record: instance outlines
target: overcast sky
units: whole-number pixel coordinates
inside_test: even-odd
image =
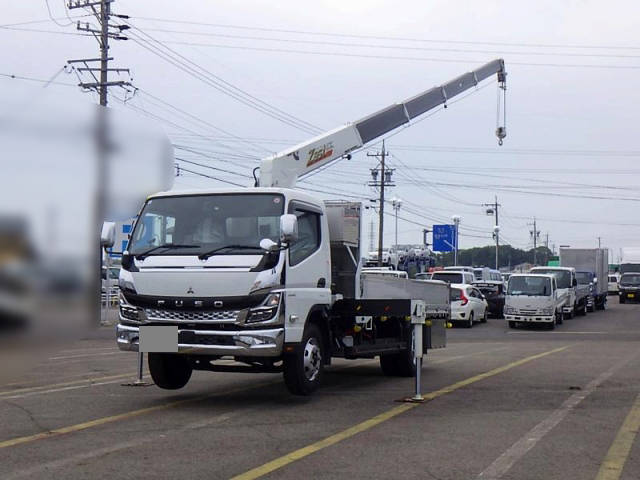
[[[249,186],[251,171],[261,157],[309,138],[312,127],[328,130],[451,79],[497,57],[504,57],[508,73],[507,138],[500,148],[494,134],[496,126],[496,85],[493,79],[482,84],[476,92],[389,138],[387,144],[397,186],[388,193],[404,200],[398,228],[400,243],[420,243],[422,227],[449,222],[452,214],[462,216],[461,248],[490,244],[493,221],[481,205],[498,197],[503,239],[517,247],[531,247],[530,224],[536,216],[542,241],[548,232],[550,246],[596,247],[599,235],[615,261],[620,247],[640,244],[639,139],[640,43],[637,32],[640,4],[635,1],[394,1],[253,1],[231,2],[116,0],[112,11],[130,16],[129,41],[112,42],[113,66],[130,68],[138,93],[123,106],[124,92],[113,88],[110,107],[148,113],[166,128],[185,169]],[[0,73],[47,80],[57,73],[68,59],[99,56],[96,39],[76,35],[61,0],[49,0],[49,7],[58,24],[50,20],[45,0],[3,1],[0,35]],[[299,185],[367,199],[376,195],[366,184],[375,161],[363,152],[338,163]],[[5,115],[42,95],[42,83],[4,77],[0,77],[0,107]],[[45,92],[67,102],[96,102],[96,97],[71,86],[54,83]],[[186,172],[175,180],[175,188],[224,186],[222,182]],[[76,75],[60,73],[54,82],[77,84]],[[393,218],[386,217],[386,244],[393,241]],[[167,104],[188,112],[190,117],[179,116]],[[71,17],[87,13],[73,9]]]

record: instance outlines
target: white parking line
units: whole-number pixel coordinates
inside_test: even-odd
[[[523,457],[528,452],[548,433],[555,427],[581,402],[589,395],[595,391],[598,386],[608,379],[619,369],[634,359],[638,354],[634,354],[619,362],[586,385],[583,390],[579,391],[572,395],[557,409],[550,415],[530,430],[510,447],[482,472],[477,477],[478,480],[495,480],[499,479],[512,468],[513,465]]]
[[[69,359],[82,358],[99,356],[103,356],[116,355],[122,353],[118,350],[116,351],[100,353],[95,353],[65,356],[49,357],[48,360],[58,360]]]

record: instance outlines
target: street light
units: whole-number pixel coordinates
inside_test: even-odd
[[[454,222],[455,227],[454,248],[454,266],[457,266],[458,260],[458,245],[459,233],[458,233],[460,221],[461,221],[461,217],[459,215],[455,215],[451,217],[453,222]]]

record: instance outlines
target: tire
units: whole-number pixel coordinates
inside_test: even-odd
[[[187,357],[179,354],[165,353],[148,353],[148,364],[150,373],[153,380],[157,386],[164,389],[173,390],[179,389],[185,386],[188,382],[192,374],[192,367]]]
[[[414,341],[413,328],[411,328],[410,345],[405,351],[396,354],[380,355],[380,364],[383,374],[387,376],[406,377],[414,377],[416,373],[416,365],[414,357]]]
[[[555,322],[549,322],[548,324],[547,322],[546,328],[549,330],[554,330],[556,325]]]
[[[554,323],[557,325],[562,325],[563,323],[563,318],[562,314],[558,314],[557,311],[555,315],[555,319]]]
[[[487,323],[488,315],[486,308],[483,316],[484,317],[482,317],[480,322],[483,323]]]
[[[514,329],[516,328],[516,322],[514,321],[508,321],[508,324],[509,328]]]
[[[625,296],[620,296],[619,299],[619,303],[624,304],[626,300],[624,297]]]
[[[312,394],[320,386],[324,371],[324,360],[326,353],[322,334],[319,327],[314,324],[309,324],[305,330],[301,343],[294,353],[286,355],[283,360],[283,374],[285,385],[291,394],[305,396]]]
[[[472,328],[474,324],[474,314],[473,309],[470,313],[468,322],[465,324],[466,328]]]

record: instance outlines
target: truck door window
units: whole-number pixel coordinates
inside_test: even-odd
[[[289,260],[291,266],[297,265],[312,254],[319,248],[321,239],[320,234],[320,215],[316,213],[297,209],[293,213],[298,217],[298,239],[289,247]]]

